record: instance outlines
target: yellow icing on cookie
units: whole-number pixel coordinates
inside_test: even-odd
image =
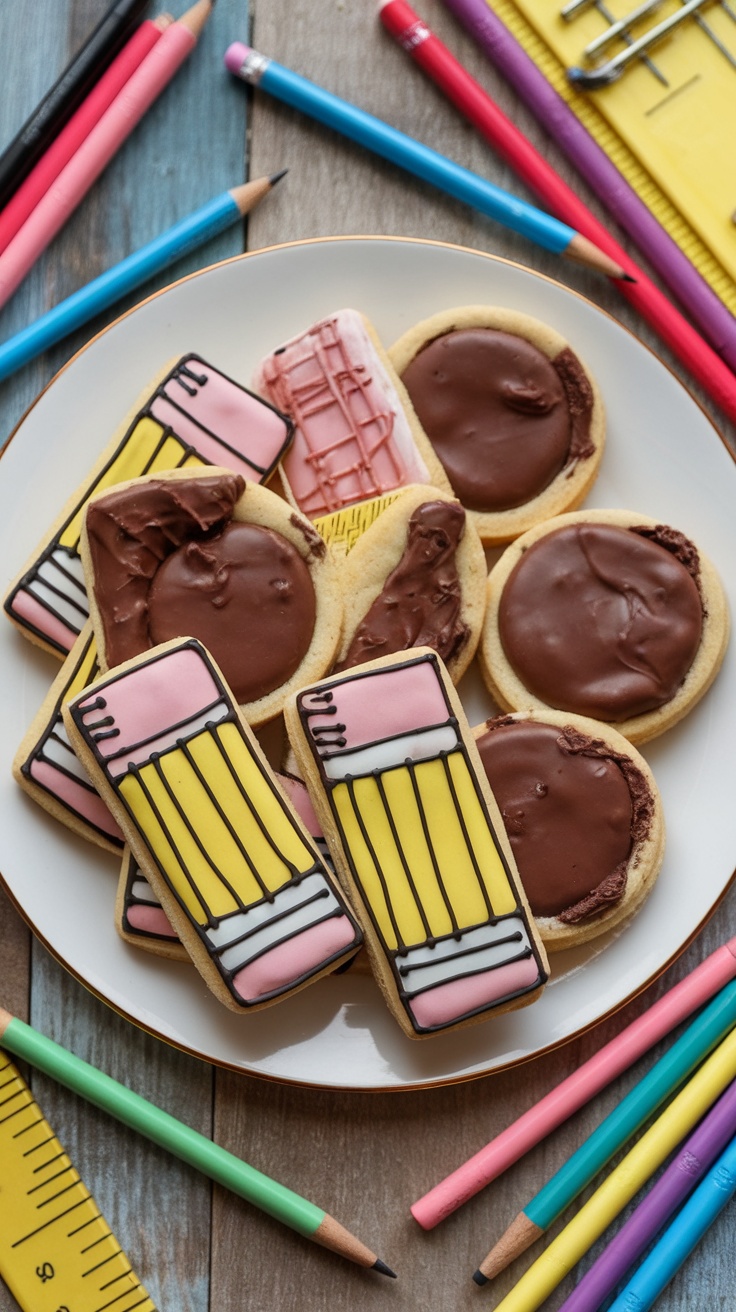
[[[460,752],[452,754],[447,758],[462,817],[472,850],[478,863],[492,907],[493,914],[498,916],[512,913],[517,910],[517,899],[508,878],[499,853],[489,840],[488,822],[478,797],[475,784],[465,756]],[[480,918],[485,919],[485,912]]]
[[[358,540],[392,502],[396,500],[400,493],[394,492],[354,504],[314,520],[314,525],[322,537],[333,550],[347,555]]]
[[[63,692],[63,700],[70,700],[89,685],[99,675],[98,654],[94,636],[91,632],[80,660]],[[57,718],[56,712],[53,719]]]
[[[193,919],[203,925],[210,917],[219,918],[264,898],[264,890],[273,892],[294,877],[294,865],[300,874],[314,867],[314,856],[274,792],[234,724],[214,730],[224,746],[224,757],[209,730],[186,743],[192,760],[180,748],[144,765],[136,775],[125,775],[118,786],[154,857]],[[217,852],[215,864],[209,859],[207,852]]]
[[[487,824],[464,753],[457,751],[447,757],[450,781],[442,760],[419,761],[411,771],[404,766],[381,773],[380,784],[372,775],[334,785],[332,796],[354,870],[379,929],[389,949],[421,943],[429,936],[439,937],[487,921],[488,909],[483,893],[484,886],[495,916],[516,911],[516,900],[498,852],[489,841]],[[439,879],[436,871],[452,871],[452,878]],[[380,872],[372,853],[380,853]]]
[[[155,473],[179,467],[201,467],[206,463],[194,454],[182,462],[182,454],[186,448],[179,438],[171,434],[162,442],[165,430],[161,423],[149,416],[143,416],[132,429],[114,459],[89,491],[95,495],[114,485],[140,476],[144,473]],[[58,539],[61,545],[72,550],[77,549],[81,532],[82,519],[87,502],[85,498]]]

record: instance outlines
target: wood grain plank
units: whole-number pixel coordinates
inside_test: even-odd
[[[245,6],[238,0],[221,0],[192,56],[116,157],[0,316],[0,332],[6,336],[213,196],[243,180],[245,121],[243,102],[222,69],[221,52]],[[204,1312],[209,1304],[210,1184],[199,1175],[40,1076],[34,1076],[33,1091],[159,1307]],[[31,1023],[202,1132],[210,1133],[212,1114],[212,1068],[151,1039],[115,1015],[68,975],[37,942],[33,949]],[[102,0],[21,0],[19,5],[0,8],[0,46],[6,63],[0,139],[10,137],[106,7]],[[3,438],[37,393],[70,356],[118,313],[104,315],[6,382],[1,390]],[[243,249],[243,227],[237,226],[182,261],[121,304],[119,311],[171,280]],[[10,965],[16,997],[22,985],[23,973],[14,958]],[[38,50],[49,51],[45,65],[38,60]],[[176,4],[177,15],[188,6]]]

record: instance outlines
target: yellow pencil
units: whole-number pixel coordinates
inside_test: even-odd
[[[665,1159],[710,1107],[736,1074],[736,1029],[732,1031],[571,1221],[527,1271],[514,1288],[496,1306],[495,1312],[534,1312],[552,1292]]]

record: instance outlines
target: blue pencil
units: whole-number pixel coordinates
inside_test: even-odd
[[[195,249],[236,222],[252,209],[284,174],[285,170],[269,178],[258,179],[222,193],[79,290],[0,346],[0,380],[4,379],[28,362],[181,257]]]
[[[619,266],[591,242],[569,226],[466,169],[348,102],[319,87],[305,78],[240,43],[233,43],[226,52],[225,63],[230,72],[368,149],[537,243],[542,248],[577,261],[608,276],[632,281]]]
[[[736,1192],[736,1138],[734,1138],[620,1294],[609,1308],[609,1312],[646,1312],[671,1280],[720,1213]]]

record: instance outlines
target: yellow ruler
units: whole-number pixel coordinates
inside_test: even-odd
[[[129,1262],[16,1067],[0,1051],[0,1274],[24,1312],[135,1312],[156,1312],[154,1303],[131,1268]]]

